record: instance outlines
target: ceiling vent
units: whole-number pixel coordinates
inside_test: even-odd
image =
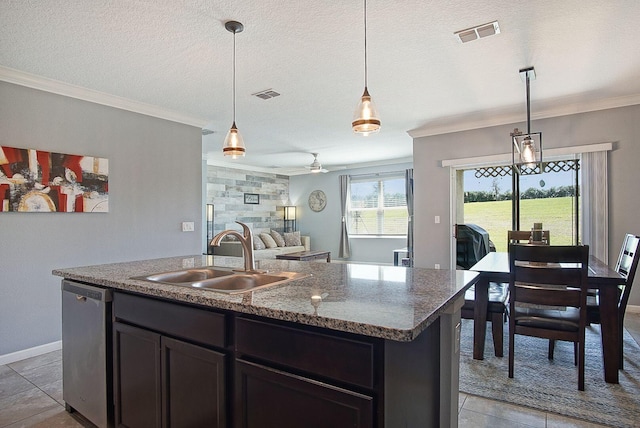
[[[253,94],[252,95],[262,99],[265,100],[272,98],[274,98],[281,95],[281,94],[271,89],[267,89]]]
[[[202,133],[203,137],[205,135],[209,135],[214,133],[214,131],[209,129],[204,128],[202,129]]]
[[[500,33],[499,23],[496,21],[484,24],[474,27],[458,31],[454,33],[454,34],[461,43],[466,43],[477,39],[482,38]]]

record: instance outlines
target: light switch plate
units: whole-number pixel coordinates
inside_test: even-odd
[[[193,232],[194,230],[194,222],[182,222],[182,231],[185,232]]]

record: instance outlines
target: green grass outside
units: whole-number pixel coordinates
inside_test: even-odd
[[[572,223],[574,207],[573,198],[569,197],[557,198],[533,199],[522,200],[520,204],[521,218],[521,230],[528,230],[532,227],[534,222],[543,222],[543,230],[550,230],[551,244],[556,245],[569,245],[574,243],[572,238],[575,234]],[[490,238],[496,247],[496,251],[503,252],[507,250],[507,231],[511,229],[511,200],[505,201],[475,202],[464,204],[464,223],[474,223],[488,231]]]

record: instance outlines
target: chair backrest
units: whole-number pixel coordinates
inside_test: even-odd
[[[510,299],[513,306],[518,302],[537,305],[556,306],[570,306],[580,308],[586,319],[586,303],[588,271],[589,249],[588,245],[580,246],[555,246],[520,244],[510,244],[509,252],[510,268]]]
[[[639,248],[640,242],[640,237],[632,234],[626,234],[620,252],[615,268],[616,271],[626,278],[626,282],[622,285],[623,289],[619,305],[622,312],[624,315],[629,298],[640,256]]]
[[[529,242],[531,235],[531,231],[517,230],[509,230],[507,233],[507,245],[514,243],[518,243],[522,241]],[[546,245],[550,245],[550,232],[547,230],[542,230],[542,238]]]

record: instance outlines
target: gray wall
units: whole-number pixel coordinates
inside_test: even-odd
[[[532,131],[543,132],[544,147],[550,148],[610,142],[614,142],[614,150],[609,153],[608,161],[609,199],[609,243],[610,265],[614,264],[625,233],[640,234],[640,223],[638,216],[640,205],[636,190],[640,185],[640,174],[638,166],[640,159],[640,105],[533,121],[531,127]],[[449,168],[439,166],[441,160],[510,153],[509,135],[515,126],[525,129],[527,124],[519,123],[414,139],[415,219],[415,264],[419,267],[433,267],[436,262],[443,267],[450,267],[450,239],[451,235],[449,194],[450,190]],[[630,304],[640,305],[640,287],[636,287],[632,292]],[[434,218],[438,214],[442,220],[441,224],[434,224]]]
[[[297,225],[302,234],[311,236],[311,244],[312,250],[326,250],[331,251],[332,259],[338,260],[341,218],[339,184],[339,175],[349,175],[366,174],[380,172],[402,171],[412,167],[412,163],[402,163],[383,166],[343,170],[317,174],[310,174],[290,177],[289,193],[292,203],[297,206],[298,217]],[[362,237],[358,238],[351,237],[351,261],[389,264],[393,262],[393,249],[406,247],[406,237],[396,238],[387,237],[381,238]],[[324,191],[327,196],[327,204],[324,210],[317,213],[311,210],[308,205],[309,194],[316,189]]]
[[[51,275],[51,269],[101,263],[200,253],[202,246],[202,173],[201,132],[198,128],[6,83],[0,81],[0,145],[109,158],[109,213],[98,214],[80,213],[0,213],[0,356],[61,340],[60,279]],[[182,233],[180,227],[181,221],[195,221],[196,232]]]

